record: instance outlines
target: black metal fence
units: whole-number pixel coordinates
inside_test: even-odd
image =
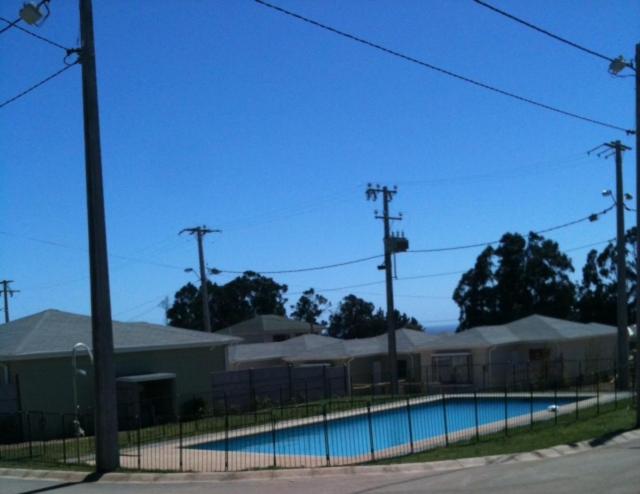
[[[159,416],[156,426],[144,426],[141,417],[132,417],[119,434],[121,466],[127,469],[165,471],[232,471],[270,467],[287,468],[354,464],[374,461],[447,446],[464,441],[479,441],[496,434],[510,435],[518,430],[545,427],[589,418],[616,409],[632,397],[631,393],[616,389],[616,369],[600,369],[589,374],[583,373],[570,380],[550,379],[542,385],[530,377],[507,381],[504,386],[475,386],[442,383],[402,396],[374,395],[363,397],[349,396],[313,402],[286,403],[282,400],[278,406],[254,407],[248,411],[225,407]],[[79,416],[31,412],[0,415],[0,463],[18,464],[91,466],[95,458],[92,413]]]

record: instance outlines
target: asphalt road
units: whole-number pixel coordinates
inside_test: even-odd
[[[496,465],[438,473],[422,474],[392,473],[310,477],[254,481],[242,480],[223,482],[161,483],[127,483],[117,482],[65,483],[53,481],[0,478],[0,494],[31,494],[42,493],[65,494],[131,493],[166,494],[172,493],[179,494],[213,493],[220,494],[286,494],[291,493],[318,494],[340,493],[351,494],[412,493],[432,493],[453,494],[462,493],[485,494],[578,494],[595,493],[618,494],[640,494],[640,439],[620,445],[606,446],[582,453],[556,458],[523,463]]]

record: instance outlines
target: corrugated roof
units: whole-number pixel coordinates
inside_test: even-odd
[[[313,325],[304,321],[290,319],[286,317],[277,315],[259,315],[223,329],[216,332],[216,334],[224,335],[241,336],[261,334],[289,334],[319,332],[323,329],[318,325]]]
[[[5,361],[69,355],[74,344],[80,341],[92,347],[91,328],[91,320],[89,316],[74,314],[51,309],[0,325],[0,359]],[[142,322],[119,322],[113,321],[114,348],[116,353],[126,352],[213,346],[223,345],[240,341],[238,338]]]
[[[234,345],[229,347],[228,356],[228,361],[233,364],[255,362],[265,360],[280,359],[285,357],[294,356],[312,350],[333,344],[341,340],[331,337],[312,334],[306,334],[280,342],[255,343]]]

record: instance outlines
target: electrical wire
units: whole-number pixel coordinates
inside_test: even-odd
[[[284,274],[297,273],[330,269],[364,262],[384,257],[380,254],[361,258],[332,264],[294,269],[290,269],[269,271],[262,271],[248,270],[242,271],[224,270],[220,270],[221,273],[238,274],[243,274],[248,271],[256,272],[262,274]]]
[[[436,248],[426,249],[414,249],[407,251],[410,253],[431,253],[470,249],[475,248],[499,244],[501,240],[494,240],[490,241],[456,246]],[[596,221],[599,217],[605,215],[616,206],[611,206],[597,213],[594,213],[585,217],[545,229],[534,231],[532,233],[537,234],[541,234],[565,228],[588,221],[591,222]]]
[[[8,19],[2,18],[0,19],[4,21],[9,24],[0,30],[0,34],[2,34],[10,29],[14,27],[17,27],[17,22],[18,24],[21,20],[20,16],[17,19],[13,21],[9,21]]]
[[[495,12],[543,34],[591,55],[606,60],[613,63],[615,59],[590,49],[580,45],[565,38],[561,37],[535,25],[530,23],[507,12],[497,8],[481,0],[473,0],[478,4]]]
[[[11,98],[0,103],[0,109],[17,100],[25,96],[31,92],[55,78],[63,73],[78,63],[79,63],[79,60],[75,60],[75,61],[66,65],[61,69],[39,82],[18,94]]]
[[[68,53],[71,49],[45,37],[28,30],[16,24],[20,19],[13,22],[1,16],[0,15],[0,20],[9,24],[9,26],[7,26],[1,30],[0,29],[0,34],[5,31],[13,27],[33,37],[53,46],[61,49]]]
[[[624,132],[629,135],[635,134],[634,130],[628,129],[595,119],[557,108],[537,101],[490,85],[453,72],[434,65],[359,37],[349,33],[342,31],[309,18],[269,3],[263,0],[254,0],[256,3],[315,26],[351,40],[360,43],[388,54],[427,68],[487,90],[560,114],[597,125]]]

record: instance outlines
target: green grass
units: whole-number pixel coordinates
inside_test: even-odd
[[[602,443],[611,437],[634,428],[635,422],[635,410],[630,407],[630,401],[626,400],[618,403],[617,410],[612,405],[602,408],[598,416],[595,407],[587,410],[580,410],[580,416],[577,422],[574,413],[558,417],[558,424],[554,425],[554,420],[535,423],[532,429],[528,426],[509,431],[508,436],[503,432],[481,437],[479,443],[474,440],[451,444],[450,446],[396,458],[381,460],[373,463],[381,464],[410,463],[457,459],[484,456],[510,454],[532,451],[564,444],[571,445],[581,441],[594,440],[594,444]]]

